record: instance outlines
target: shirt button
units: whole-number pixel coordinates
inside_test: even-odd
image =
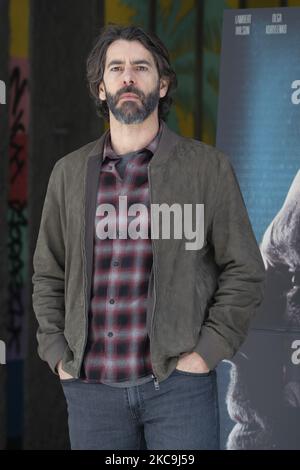
[[[118,266],[119,265],[119,261],[115,260],[114,262],[113,260],[113,266]]]
[[[113,167],[110,163],[110,165],[108,165],[108,167],[111,171]]]
[[[114,299],[110,299],[109,302],[110,304],[114,304],[115,302],[115,300]]]
[[[113,332],[108,332],[108,336],[111,337],[113,336]]]

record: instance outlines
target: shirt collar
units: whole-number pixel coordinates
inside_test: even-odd
[[[103,153],[103,161],[107,159],[107,158],[112,159],[118,159],[121,157],[120,156],[116,154],[112,147],[111,143],[111,139],[110,132],[108,132],[105,141]],[[144,149],[150,150],[153,154],[154,154],[158,146],[163,127],[160,122],[159,130],[158,131],[156,135],[153,139]],[[138,152],[142,151],[140,149]]]

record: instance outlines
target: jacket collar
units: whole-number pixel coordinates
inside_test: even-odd
[[[151,167],[158,167],[166,164],[172,154],[172,150],[181,139],[181,137],[170,129],[163,120],[161,123],[162,128],[161,135],[157,148],[153,155],[150,163]],[[100,138],[96,141],[94,146],[88,155],[88,158],[95,157],[99,158],[102,162],[105,140],[109,132],[109,129],[104,132]]]

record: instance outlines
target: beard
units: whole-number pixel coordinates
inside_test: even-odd
[[[158,105],[160,99],[159,92],[159,81],[154,89],[154,90],[147,94],[145,94],[138,89],[131,85],[127,86],[120,90],[114,95],[110,94],[106,89],[106,101],[109,109],[116,119],[123,124],[137,124],[143,122],[155,109]],[[121,97],[125,93],[134,93],[140,100],[123,100],[119,106],[118,104]]]

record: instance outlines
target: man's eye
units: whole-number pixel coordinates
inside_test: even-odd
[[[112,71],[116,71],[120,70],[120,67],[118,66],[114,66],[116,67],[112,67],[111,70]]]
[[[137,66],[137,70],[146,71],[147,69],[147,67],[145,66]]]

